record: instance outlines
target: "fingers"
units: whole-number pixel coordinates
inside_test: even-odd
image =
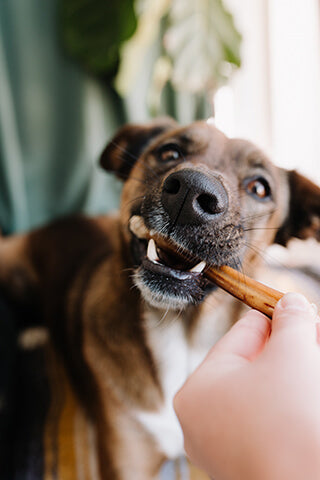
[[[284,329],[289,330],[296,330],[301,327],[314,332],[315,330],[314,326],[317,319],[317,307],[314,305],[309,303],[303,295],[295,293],[288,293],[276,304],[272,322],[272,335],[276,334]]]
[[[319,347],[316,323],[319,319],[316,306],[309,303],[303,295],[295,293],[288,293],[278,302],[275,308],[271,324],[272,329],[268,343],[265,350],[265,354],[278,355],[284,359],[289,358],[293,353],[297,359],[300,356],[305,357],[306,352],[311,352],[314,347]]]
[[[270,320],[265,316],[259,312],[252,310],[245,314],[211,350],[205,360],[189,378],[181,389],[176,395],[174,401],[174,408],[181,422],[186,418],[190,419],[192,415],[193,407],[195,401],[198,397],[200,391],[202,396],[204,388],[210,388],[211,381],[218,376],[226,374],[226,372],[243,365],[244,361],[248,362],[255,358],[263,348],[270,333]]]
[[[230,330],[213,348],[208,356],[226,355],[230,355],[250,361],[256,357],[263,348],[269,336],[271,327],[269,319],[259,312],[252,310],[244,315]]]
[[[274,321],[273,328],[280,328],[284,323],[284,325],[289,321],[291,326],[292,323],[304,323],[309,321],[314,322],[317,314],[317,308],[314,304],[310,304],[306,298],[302,295],[297,293],[286,293],[280,300],[276,305],[273,320]]]
[[[234,360],[237,357],[251,362],[263,349],[270,335],[275,338],[279,332],[285,329],[294,333],[298,341],[307,341],[316,339],[320,344],[320,327],[316,329],[315,323],[318,319],[316,306],[309,303],[301,294],[291,293],[286,295],[277,303],[271,324],[268,318],[262,314],[254,310],[247,312],[212,349],[207,358],[215,358],[225,356],[232,356]],[[305,333],[301,336],[300,329],[304,329]],[[299,332],[296,336],[297,329]]]

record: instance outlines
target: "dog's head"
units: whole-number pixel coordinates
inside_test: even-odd
[[[252,143],[242,140],[228,138],[211,124],[198,122],[186,127],[179,127],[172,119],[163,119],[145,126],[129,125],[123,127],[105,149],[101,158],[101,165],[107,170],[114,172],[125,181],[121,206],[121,219],[126,240],[130,244],[135,272],[135,282],[148,302],[157,307],[179,309],[198,303],[215,287],[204,278],[203,272],[207,265],[226,265],[246,269],[265,247],[275,242],[285,245],[291,237],[305,238],[313,236],[320,240],[320,188],[294,171],[287,171],[276,166]],[[157,235],[171,243],[170,251],[158,245],[147,237]],[[172,254],[172,244],[177,253]]]

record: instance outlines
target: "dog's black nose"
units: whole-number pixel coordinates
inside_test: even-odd
[[[161,198],[163,206],[174,224],[178,224],[182,225],[189,224],[202,224],[216,219],[218,215],[222,214],[228,209],[228,195],[222,183],[215,177],[210,178],[201,172],[190,169],[184,169],[170,174],[164,181]]]

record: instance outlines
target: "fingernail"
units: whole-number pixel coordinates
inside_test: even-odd
[[[298,293],[288,293],[283,296],[278,303],[278,307],[282,309],[299,310],[297,311],[309,312],[315,315],[317,312],[317,308],[315,304],[310,304],[306,298],[302,295]]]

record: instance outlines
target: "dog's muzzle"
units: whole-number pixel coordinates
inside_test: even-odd
[[[228,193],[219,175],[185,167],[168,174],[159,185],[159,189],[148,193],[144,198],[139,214],[134,214],[131,219],[129,228],[133,234],[132,249],[136,267],[134,279],[145,299],[154,306],[165,308],[180,309],[192,304],[199,304],[206,295],[217,287],[206,279],[204,272],[208,265],[227,265],[234,266],[239,250],[239,233],[230,220],[230,209]]]

